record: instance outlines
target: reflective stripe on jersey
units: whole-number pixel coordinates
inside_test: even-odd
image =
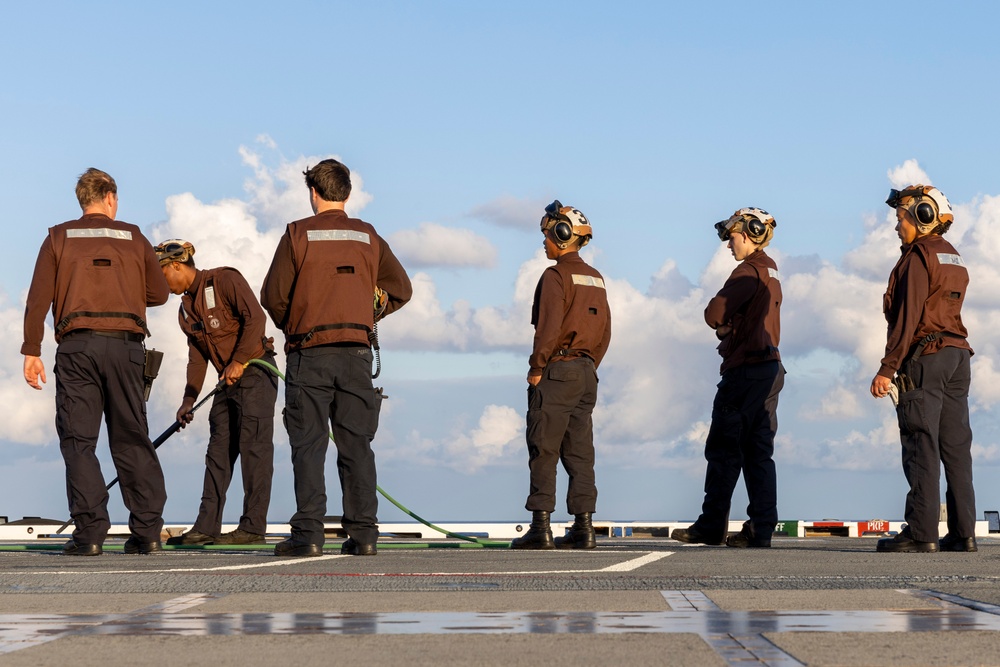
[[[768,274],[770,278],[777,280],[781,280],[779,271],[777,269],[768,267]]]
[[[371,245],[370,237],[369,233],[352,230],[307,230],[307,241],[355,241]]]
[[[575,285],[579,285],[595,287],[605,289],[604,279],[582,274],[572,274],[572,280]]]
[[[937,253],[938,262],[943,265],[951,265],[964,267],[966,266],[962,257],[958,254],[946,253]]]
[[[106,228],[97,228],[93,229],[85,228],[66,229],[66,238],[106,238],[124,240],[132,240],[132,235],[131,231]]]

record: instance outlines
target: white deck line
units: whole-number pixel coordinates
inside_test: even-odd
[[[650,552],[636,558],[602,568],[563,570],[525,571],[458,572],[408,573],[351,573],[355,576],[412,576],[417,577],[446,576],[510,576],[552,574],[577,574],[619,572],[629,572],[673,554],[675,552]],[[197,568],[177,568],[91,571],[75,570],[33,571],[31,575],[108,575],[224,571],[245,570],[295,564],[300,562],[309,563],[351,557],[347,555],[336,554],[300,559],[276,558],[263,563]],[[2,575],[24,574],[20,571],[0,571]]]
[[[187,572],[205,572],[220,571],[243,570],[287,565],[304,562],[314,562],[350,557],[340,554],[295,559],[285,558],[277,558],[261,563],[200,568],[178,568],[92,571],[78,570],[32,571],[30,575],[76,575],[141,574]],[[22,571],[0,571],[2,575],[26,574]]]

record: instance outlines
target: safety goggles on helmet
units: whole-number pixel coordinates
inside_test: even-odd
[[[545,213],[540,222],[541,231],[545,232],[552,228],[555,223],[561,221],[573,225],[568,217],[560,211],[564,207],[559,200],[555,200],[544,208]]]
[[[172,239],[163,242],[155,246],[154,250],[161,266],[171,262],[187,262],[189,258],[195,254],[195,249],[192,243],[179,239]]]
[[[918,192],[911,188],[907,188],[902,191],[894,188],[892,188],[887,199],[885,201],[886,204],[892,208],[897,208],[903,199],[912,196]]]
[[[721,241],[728,241],[732,229],[737,223],[743,221],[735,216],[725,220],[717,222],[714,226]]]

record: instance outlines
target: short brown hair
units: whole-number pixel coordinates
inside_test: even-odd
[[[101,200],[109,193],[117,194],[117,186],[115,180],[107,173],[92,167],[81,174],[76,185],[76,196],[82,209]]]
[[[346,166],[334,159],[326,159],[303,172],[307,187],[315,189],[320,198],[327,201],[342,202],[347,200],[351,191],[350,171]]]

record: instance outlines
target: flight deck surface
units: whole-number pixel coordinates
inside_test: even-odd
[[[56,551],[0,551],[0,665],[92,665],[151,661],[157,665],[344,664],[524,665],[637,664],[716,665],[1000,665],[1000,538],[980,538],[977,553],[898,554],[876,553],[874,538],[775,538],[772,549],[738,549],[689,545],[666,539],[600,539],[596,551],[518,551],[454,547],[454,542],[440,541],[427,548],[401,540],[386,541],[375,557],[342,556],[334,543],[317,558],[281,559],[268,550],[174,550],[143,557],[110,550],[93,558],[67,557]]]

